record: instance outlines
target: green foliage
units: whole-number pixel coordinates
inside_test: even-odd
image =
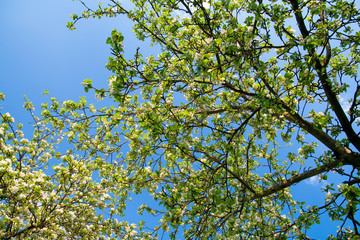
[[[142,228],[142,223],[137,224],[130,224],[124,221],[118,221],[119,216],[123,216],[125,201],[128,197],[128,191],[124,190],[127,185],[127,178],[121,166],[107,159],[119,149],[114,147],[108,149],[107,144],[115,146],[118,142],[119,134],[110,135],[103,124],[109,120],[109,124],[114,121],[105,116],[114,112],[108,109],[95,109],[93,105],[87,106],[85,99],[81,98],[78,102],[68,101],[61,103],[53,98],[51,104],[42,104],[41,118],[34,115],[34,105],[26,99],[24,107],[31,115],[34,123],[34,130],[32,138],[25,138],[22,129],[22,124],[16,124],[10,113],[0,114],[0,174],[1,182],[0,203],[1,227],[0,239],[9,239],[132,239],[137,236],[146,239],[150,238],[148,232],[138,233]],[[96,118],[87,115],[95,112],[103,116]],[[91,126],[95,123],[102,127],[94,131]]]
[[[20,171],[31,171],[35,180],[42,176],[43,184],[31,193],[41,204],[24,202],[20,196],[23,190],[7,191],[13,195],[3,197],[4,201],[14,201],[9,205],[1,205],[8,212],[1,224],[19,226],[18,234],[35,237],[39,234],[59,234],[62,230],[71,236],[89,238],[97,236],[157,238],[160,231],[169,231],[172,238],[199,239],[310,239],[306,231],[321,223],[320,216],[325,212],[340,225],[336,236],[328,235],[329,239],[356,239],[359,235],[359,170],[360,165],[359,104],[360,85],[358,78],[360,32],[359,28],[360,14],[354,1],[333,0],[246,1],[189,1],[133,0],[133,6],[128,9],[115,0],[94,10],[86,7],[84,13],[72,16],[73,22],[68,24],[70,30],[81,18],[126,16],[134,22],[134,32],[139,40],[148,40],[161,48],[159,55],[144,57],[137,49],[132,59],[125,57],[124,36],[115,29],[106,41],[113,50],[106,68],[113,72],[108,89],[95,89],[90,79],[84,81],[85,92],[93,88],[99,99],[108,96],[117,102],[116,106],[100,109],[86,104],[85,100],[59,102],[53,99],[51,105],[43,104],[42,120],[35,118],[34,139],[21,143],[12,127],[12,117],[6,113],[2,115],[3,126],[1,130],[3,165],[10,183],[24,181]],[[158,226],[149,233],[145,233],[142,221],[138,227],[112,221],[112,212],[122,215],[129,192],[139,193],[148,191],[159,204],[159,208],[142,205],[138,212],[161,216]],[[46,210],[41,211],[56,227],[37,225],[37,232],[19,232],[30,227],[34,210],[21,211],[14,217],[7,217],[20,206],[47,206],[46,204],[74,210],[87,209],[86,215],[79,211],[76,215],[88,228],[75,219],[71,228],[61,224],[62,215],[53,216]],[[326,197],[317,201],[317,205],[304,207],[305,203],[292,198],[291,187],[297,184],[306,184],[306,180],[316,176],[326,181],[330,171],[334,171],[340,182],[335,189],[333,182],[323,187]],[[46,167],[50,156],[61,163],[55,164],[54,175],[45,175],[37,169]],[[54,146],[65,140],[73,148],[64,153],[55,150]],[[103,210],[110,208],[110,220],[96,217],[95,209]],[[24,161],[18,161],[23,151],[30,156]],[[48,196],[53,190],[60,192],[52,198],[38,196]],[[28,160],[33,168],[19,167]],[[99,173],[100,182],[92,179],[94,172]],[[347,110],[342,99],[349,100],[350,106]],[[27,102],[24,107],[31,112],[33,106]],[[78,205],[68,203],[82,197]],[[20,225],[15,218],[25,219]],[[75,229],[82,229],[81,235]]]

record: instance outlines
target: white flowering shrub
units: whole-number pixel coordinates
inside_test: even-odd
[[[115,173],[120,170],[120,166],[113,162],[109,161],[109,156],[120,149],[108,148],[107,143],[113,141],[119,142],[119,136],[109,134],[103,129],[92,130],[91,124],[95,122],[106,122],[106,113],[100,111],[98,120],[85,114],[94,112],[94,105],[87,107],[84,98],[78,102],[68,101],[61,103],[53,99],[51,104],[42,104],[42,119],[34,115],[34,108],[28,100],[24,106],[30,113],[34,122],[32,136],[25,138],[22,130],[23,126],[15,122],[14,118],[8,113],[0,114],[0,230],[0,239],[116,239],[151,238],[150,234],[138,232],[140,225],[119,221],[118,217],[122,216],[128,192],[124,187],[128,185],[126,177],[119,174],[114,178]]]

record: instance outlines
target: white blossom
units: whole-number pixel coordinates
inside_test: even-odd
[[[13,193],[19,192],[17,191],[19,190],[17,185],[12,185],[14,186],[11,186],[10,191]]]

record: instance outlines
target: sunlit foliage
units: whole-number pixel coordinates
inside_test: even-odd
[[[54,99],[51,106],[43,105],[42,120],[33,119],[36,123],[34,139],[23,142],[14,129],[9,115],[3,113],[2,156],[9,181],[4,201],[14,201],[5,209],[16,212],[20,224],[11,217],[2,223],[29,228],[38,211],[52,219],[45,229],[52,234],[77,234],[76,229],[85,233],[118,237],[122,234],[133,238],[139,233],[143,239],[167,230],[174,239],[307,239],[307,230],[321,223],[320,215],[327,212],[328,218],[338,222],[338,232],[328,239],[346,239],[359,236],[358,207],[360,194],[358,170],[360,166],[359,105],[360,84],[358,78],[360,32],[359,28],[360,14],[355,1],[305,1],[299,0],[277,1],[192,1],[134,0],[132,7],[124,6],[119,1],[111,0],[93,10],[80,0],[86,11],[74,16],[68,27],[73,30],[80,19],[94,17],[127,17],[135,23],[133,29],[138,39],[149,41],[160,49],[157,56],[148,56],[139,49],[133,49],[134,57],[129,59],[121,29],[113,31],[107,42],[113,50],[106,68],[113,72],[108,89],[97,89],[89,79],[83,82],[86,91],[94,89],[99,98],[109,97],[114,100],[114,106],[98,110],[83,101],[58,103]],[[144,204],[139,209],[140,214],[147,212],[161,217],[157,227],[146,234],[143,228],[123,222],[112,222],[111,212],[121,215],[129,192],[148,192],[159,205],[157,210]],[[315,176],[325,180],[332,171],[340,181],[323,186],[324,198],[318,200],[319,204],[307,207],[292,196],[291,187]],[[53,166],[54,174],[46,176],[36,193],[20,185],[15,192],[13,181],[23,181],[22,171],[32,172],[31,179],[40,179],[43,174],[37,166],[50,164],[50,156],[63,163]],[[77,217],[90,220],[76,222],[72,229],[60,224],[64,214],[51,217],[51,213],[71,206]],[[52,146],[65,138],[71,147],[66,153],[59,153]],[[110,218],[98,219],[96,209],[108,209]],[[34,194],[34,203],[22,204],[22,194]],[[52,191],[58,191],[54,200],[50,198]],[[35,229],[42,234],[46,231],[40,226]],[[101,180],[91,180],[98,174]]]

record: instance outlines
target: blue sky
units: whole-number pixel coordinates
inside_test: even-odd
[[[86,96],[90,102],[96,102],[93,92],[85,93],[81,84],[84,79],[88,78],[93,80],[95,85],[101,87],[107,86],[107,80],[111,73],[104,67],[110,54],[110,48],[105,42],[114,27],[125,34],[125,51],[132,55],[139,45],[143,52],[149,50],[144,43],[134,41],[134,36],[131,32],[131,23],[124,18],[106,19],[99,20],[95,19],[79,21],[76,31],[70,31],[66,28],[66,24],[70,19],[70,14],[79,12],[83,9],[80,3],[69,0],[15,0],[11,1],[3,1],[1,5],[0,24],[0,92],[5,93],[6,97],[2,112],[10,112],[17,122],[22,122],[25,126],[29,119],[28,115],[22,108],[25,94],[35,104],[35,108],[39,109],[42,102],[48,101],[48,97],[42,95],[44,90],[48,90],[51,96],[61,100],[71,99],[76,100],[81,96]],[[293,193],[300,198],[310,201],[318,198],[323,199],[324,195],[319,189],[320,183],[313,179],[299,187],[295,187]],[[312,237],[322,239],[331,230],[334,234],[336,227],[330,223],[323,223],[309,234]],[[132,214],[128,220],[134,221],[141,220]]]
[[[108,77],[112,74],[104,67],[110,54],[110,47],[105,43],[113,28],[118,27],[122,32],[130,33],[132,25],[125,19],[93,19],[81,21],[77,24],[78,29],[70,32],[66,27],[66,23],[70,20],[70,14],[79,12],[83,9],[80,3],[69,0],[58,1],[54,0],[17,0],[15,1],[5,1],[1,4],[2,12],[0,16],[0,38],[1,60],[0,70],[1,92],[6,93],[6,109],[17,110],[23,105],[23,95],[27,95],[37,106],[47,98],[42,98],[42,94],[45,89],[49,90],[50,95],[62,100],[71,99],[78,99],[79,96],[86,95],[91,98],[93,93],[85,94],[81,82],[86,78],[92,79],[97,86],[106,86]],[[125,39],[127,43],[132,43],[133,37]],[[128,44],[128,49],[132,48],[131,44]]]

